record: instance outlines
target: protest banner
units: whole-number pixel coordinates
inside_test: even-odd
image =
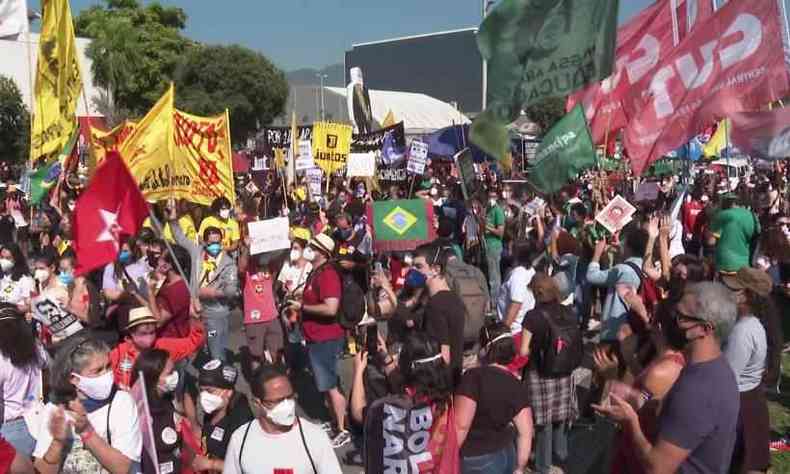
[[[300,140],[298,150],[298,156],[295,161],[295,171],[301,171],[309,169],[315,167],[312,152],[312,144],[310,140]]]
[[[313,198],[316,198],[322,195],[322,185],[323,171],[319,168],[312,168],[305,171],[308,190]]]
[[[732,123],[731,138],[732,143],[743,152],[748,154],[754,158],[760,158],[770,160],[784,159],[790,157],[790,108],[778,108],[771,111],[757,112],[744,112],[733,114],[731,119]]]
[[[631,221],[631,220],[637,209],[621,196],[617,194],[608,204],[594,219],[606,228],[606,230],[613,234],[620,230]]]
[[[346,166],[347,159],[350,152],[352,133],[352,127],[348,125],[325,122],[316,122],[313,127],[313,137],[312,141],[313,153],[313,158],[317,166],[323,170],[328,175],[342,169]]]
[[[92,126],[90,128],[90,133],[91,149],[94,155],[95,160],[97,164],[104,160],[107,153],[114,151],[119,151],[122,145],[134,130],[137,125],[136,122],[125,120],[125,121],[109,131],[104,131]]]
[[[139,426],[141,432],[143,444],[143,448],[149,456],[155,469],[155,474],[160,474],[160,467],[156,450],[156,445],[153,430],[153,424],[150,412],[145,385],[144,376],[141,370],[138,374],[137,380],[131,388],[130,393],[137,409]],[[178,439],[178,435],[174,428],[166,427],[162,433],[163,439],[174,439],[173,444]],[[171,462],[170,468],[172,473],[173,466]]]
[[[289,221],[287,217],[276,218],[248,223],[248,231],[250,239],[250,254],[255,255],[266,252],[290,248],[289,231]]]
[[[407,170],[416,175],[420,175],[424,173],[428,157],[428,144],[418,140],[412,140],[409,152],[409,159],[407,165]]]
[[[365,153],[350,153],[347,162],[347,177],[372,177],[375,173],[375,153],[371,152]]]

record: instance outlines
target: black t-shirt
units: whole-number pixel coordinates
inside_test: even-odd
[[[15,222],[13,218],[9,215],[0,216],[0,244],[4,245],[9,244],[13,242],[13,232],[15,228]]]
[[[211,458],[216,459],[224,459],[231,436],[236,429],[250,421],[254,418],[247,397],[242,393],[236,391],[231,402],[231,410],[215,426],[210,423],[211,416],[207,415],[204,421],[202,432],[202,442]]]
[[[538,303],[534,309],[527,312],[524,317],[522,323],[522,328],[531,333],[530,347],[529,368],[532,370],[538,370],[540,362],[540,355],[549,342],[549,328],[547,323],[545,317],[562,313],[570,310],[569,308],[557,303]]]
[[[465,308],[460,298],[453,291],[445,290],[437,293],[429,298],[426,304],[424,330],[442,345],[450,345],[451,360],[450,367],[453,372],[454,382],[458,382],[462,367],[463,353]]]
[[[513,441],[513,432],[508,425],[520,411],[529,405],[529,394],[525,386],[509,372],[500,368],[492,366],[484,366],[471,369],[465,372],[457,389],[456,394],[465,396],[477,402],[475,415],[468,434],[461,451],[461,455],[465,457],[489,454],[500,450]]]

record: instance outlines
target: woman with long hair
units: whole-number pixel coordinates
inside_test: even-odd
[[[11,443],[17,451],[28,457],[32,455],[35,443],[26,423],[24,416],[40,398],[43,392],[42,371],[46,366],[48,360],[46,352],[35,338],[22,312],[14,305],[0,302],[0,385],[4,404],[2,428],[0,430],[2,437]]]
[[[455,421],[461,453],[462,470],[463,474],[472,473],[510,474],[521,472],[526,468],[530,453],[533,433],[532,414],[529,405],[529,393],[526,388],[511,372],[508,367],[516,357],[516,348],[510,326],[498,321],[488,324],[481,329],[479,338],[482,366],[470,369],[464,373],[454,398]],[[516,427],[516,434],[510,427],[511,422]]]
[[[29,310],[30,298],[35,286],[28,267],[27,260],[18,245],[14,244],[8,244],[0,247],[0,302],[15,304],[24,314]]]

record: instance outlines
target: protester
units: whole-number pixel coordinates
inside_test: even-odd
[[[455,424],[458,431],[458,443],[461,448],[462,473],[486,473],[511,474],[525,471],[531,450],[533,433],[532,415],[529,403],[529,393],[524,385],[507,369],[516,356],[516,346],[509,326],[500,322],[486,325],[480,332],[480,343],[483,366],[465,371],[454,397]],[[516,427],[517,436],[512,432],[511,423]]]
[[[516,346],[520,347],[522,328],[522,322],[526,313],[534,308],[535,304],[534,296],[528,287],[536,272],[531,265],[537,253],[533,244],[524,242],[516,245],[514,251],[515,265],[511,270],[500,290],[497,303],[497,318],[509,328],[514,337]]]
[[[501,283],[501,271],[500,266],[503,247],[503,240],[506,220],[504,212],[498,203],[498,198],[496,190],[489,188],[488,197],[488,206],[487,208],[484,232],[485,236],[485,252],[488,272],[489,284],[489,288],[492,301],[496,301]]]
[[[188,337],[190,330],[190,318],[191,298],[188,283],[180,273],[179,268],[185,272],[184,276],[188,278],[191,272],[190,257],[187,251],[182,247],[176,245],[171,247],[172,251],[160,253],[149,251],[155,272],[149,284],[153,291],[147,292],[148,298],[147,304],[157,321],[157,336],[164,338],[183,338]]]
[[[253,402],[258,416],[234,431],[229,443],[225,460],[223,474],[233,474],[268,472],[287,472],[295,474],[340,474],[342,471],[326,433],[318,426],[296,415],[296,395],[287,374],[279,367],[266,365],[259,368],[254,375],[250,385],[253,396]],[[258,449],[264,445],[267,449]]]
[[[708,244],[715,244],[716,254],[715,258],[717,271],[723,274],[733,274],[743,267],[749,266],[753,255],[757,237],[760,232],[760,225],[753,212],[736,204],[737,198],[733,195],[725,195],[722,199],[722,209],[715,215],[709,230]]]
[[[56,270],[58,266],[57,261],[50,256],[41,255],[35,258],[33,264],[37,295],[33,299],[31,303],[31,309],[34,318],[42,323],[51,343],[56,347],[68,338],[82,331],[84,327],[77,316],[69,310],[70,302],[68,287],[62,283]]]
[[[136,249],[135,240],[131,239],[122,244],[116,261],[107,265],[104,269],[102,281],[102,291],[105,298],[115,303],[122,303],[133,301],[132,293],[139,287],[145,285],[145,278],[149,271],[145,260],[135,258]]]
[[[279,319],[275,301],[274,286],[274,278],[268,258],[263,254],[255,257],[248,267],[245,279],[243,294],[244,308],[244,329],[247,341],[247,345],[253,358],[253,368],[257,368],[260,363],[274,363],[282,360],[284,345],[284,335],[281,321]]]
[[[202,239],[202,244],[207,244],[212,243],[207,239],[206,231],[210,228],[215,228],[220,231],[222,248],[225,252],[234,252],[238,249],[241,237],[239,225],[236,219],[231,216],[231,202],[225,197],[219,197],[212,202],[211,209],[211,214],[203,219],[198,230],[198,234]],[[188,237],[183,228],[181,233]],[[176,238],[174,233],[174,237],[177,243],[179,238]]]
[[[0,291],[0,302],[14,304],[21,310],[26,313],[29,309],[31,295],[34,290],[34,281],[31,276],[27,261],[20,248],[15,244],[11,244],[0,247]]]
[[[78,337],[70,340],[60,349],[51,366],[50,379],[50,402],[44,407],[44,415],[35,434],[36,446],[33,453],[36,469],[43,474],[57,473],[76,474],[106,470],[112,472],[137,472],[129,470],[141,459],[142,439],[136,403],[127,391],[120,390],[114,385],[108,347],[102,342],[90,337]]]

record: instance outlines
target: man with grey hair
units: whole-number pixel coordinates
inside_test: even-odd
[[[663,401],[657,438],[652,444],[643,432],[636,412],[630,403],[612,394],[610,406],[595,406],[597,411],[621,423],[632,439],[636,450],[636,455],[648,473],[671,473],[680,472],[717,473],[728,472],[736,438],[736,431],[739,409],[739,394],[735,376],[721,350],[735,322],[737,312],[735,298],[727,288],[718,283],[704,282],[687,286],[670,319],[664,323],[670,326],[664,330],[668,337],[683,345],[687,364]]]

